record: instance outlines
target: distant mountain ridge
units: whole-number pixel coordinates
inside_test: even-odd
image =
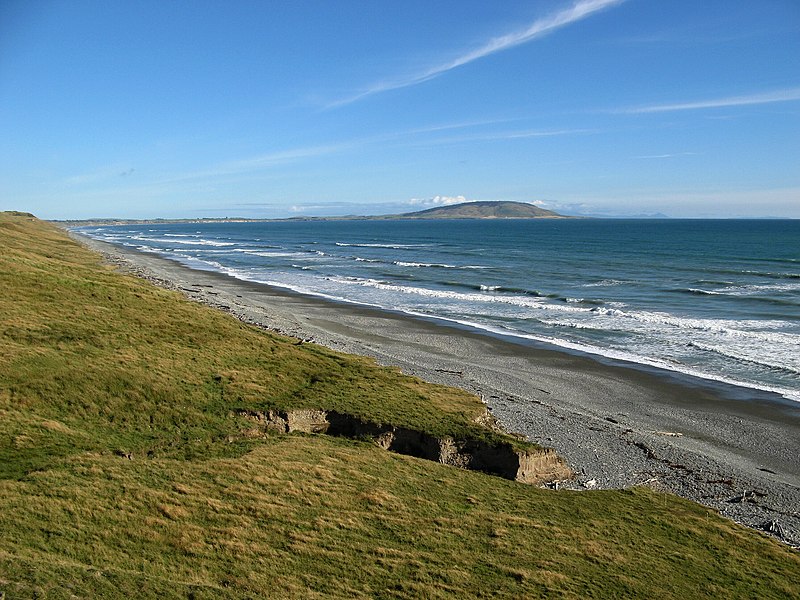
[[[518,219],[543,218],[569,218],[555,212],[538,207],[529,203],[506,201],[476,201],[444,206],[408,213],[396,215],[395,218],[412,219]]]

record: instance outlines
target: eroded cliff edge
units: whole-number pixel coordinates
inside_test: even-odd
[[[457,439],[450,436],[437,437],[426,432],[390,425],[371,422],[356,416],[333,411],[302,409],[290,410],[267,410],[263,411],[239,410],[238,414],[252,421],[255,425],[248,434],[254,436],[264,435],[269,432],[323,434],[372,441],[381,448],[402,454],[434,461],[444,464],[470,470],[477,470],[524,483],[537,485],[569,479],[574,475],[561,457],[553,449],[537,447],[515,448],[514,443],[471,439]]]

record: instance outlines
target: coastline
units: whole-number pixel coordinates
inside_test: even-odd
[[[73,236],[125,270],[168,288],[177,289],[192,299],[230,312],[246,322],[345,352],[370,356],[427,380],[463,388],[480,395],[492,413],[507,430],[523,434],[532,441],[554,448],[579,475],[563,486],[577,489],[610,488],[646,485],[698,501],[745,525],[769,532],[794,546],[800,545],[800,406],[772,395],[685,377],[508,339],[458,325],[310,297],[208,271],[195,270],[165,258],[93,240],[73,232]],[[736,398],[740,392],[752,399]]]

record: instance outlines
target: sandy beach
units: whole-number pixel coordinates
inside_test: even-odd
[[[544,347],[447,323],[301,295],[207,271],[194,270],[167,259],[73,235],[122,269],[168,288],[178,290],[193,300],[222,309],[249,323],[345,352],[370,356],[382,364],[400,367],[405,372],[434,382],[457,386],[478,394],[503,427],[559,452],[577,474],[575,479],[558,485],[573,489],[601,489],[645,485],[700,502],[741,523],[766,532],[794,546],[800,546],[800,405],[780,396]]]

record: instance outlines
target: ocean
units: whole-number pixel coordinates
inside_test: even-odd
[[[451,321],[490,332],[617,360],[631,362],[749,388],[774,392],[800,402],[800,220],[677,220],[545,219],[541,220],[415,220],[291,221],[228,223],[173,223],[80,228],[82,234],[175,259],[190,267],[222,272],[243,280],[259,282],[317,296]]]

